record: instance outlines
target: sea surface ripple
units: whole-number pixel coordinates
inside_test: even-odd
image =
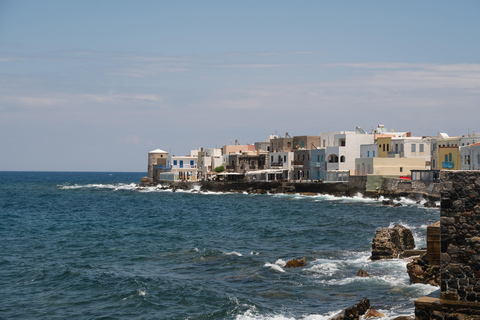
[[[211,192],[201,193],[197,189],[186,192],[173,192],[156,188],[139,189],[137,183],[145,173],[0,172],[0,319],[253,319],[326,319],[367,296],[376,309],[386,314],[388,318],[413,314],[413,300],[437,289],[428,285],[410,285],[404,260],[370,261],[371,242],[377,228],[401,224],[412,229],[418,249],[426,246],[426,226],[439,220],[439,209],[427,209],[406,200],[401,207],[383,207],[380,201],[360,197],[340,198],[329,196],[221,194]],[[285,262],[293,258],[306,258],[307,268],[283,269]],[[361,267],[368,272],[372,278],[359,278],[354,276]]]

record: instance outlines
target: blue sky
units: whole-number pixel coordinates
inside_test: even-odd
[[[160,148],[180,156],[198,147],[219,147],[236,139],[242,144],[265,140],[270,134],[315,135],[325,131],[352,130],[358,125],[369,131],[380,123],[398,131],[411,131],[416,135],[436,135],[440,132],[457,135],[480,130],[480,2],[476,1],[118,1],[0,1],[0,170],[146,171],[147,151]]]

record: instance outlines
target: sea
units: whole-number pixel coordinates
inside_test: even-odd
[[[407,261],[400,259],[370,261],[371,243],[377,229],[400,224],[412,229],[417,248],[426,248],[426,226],[439,220],[439,209],[426,208],[411,200],[401,198],[399,207],[383,206],[381,200],[361,197],[336,197],[328,195],[218,193],[201,191],[196,187],[191,190],[171,190],[158,187],[140,188],[139,183],[146,173],[91,172],[0,172],[0,319],[219,319],[252,320],[328,319],[364,298],[368,298],[372,307],[386,315],[387,319],[414,313],[414,300],[438,289],[430,285],[410,284],[406,269]],[[287,260],[305,258],[308,265],[300,268],[284,268]],[[368,278],[355,277],[360,268],[372,276]]]

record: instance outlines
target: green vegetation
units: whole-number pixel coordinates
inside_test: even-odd
[[[214,170],[215,172],[219,173],[225,171],[225,167],[223,166],[217,166],[219,167],[215,167]]]

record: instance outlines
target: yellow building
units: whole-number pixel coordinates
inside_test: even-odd
[[[377,139],[378,153],[378,157],[383,158],[387,158],[390,151],[392,137],[390,136],[378,136]]]
[[[461,163],[460,152],[459,147],[455,145],[456,146],[442,146],[438,147],[438,161],[437,165],[438,169],[443,170],[461,170]]]

